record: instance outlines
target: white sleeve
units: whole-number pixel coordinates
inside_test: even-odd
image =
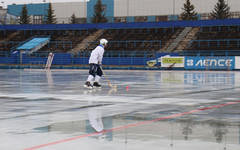
[[[102,62],[104,51],[103,47],[99,52],[99,57],[98,64],[100,64],[101,66]]]

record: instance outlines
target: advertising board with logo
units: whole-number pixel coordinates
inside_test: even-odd
[[[240,69],[240,56],[236,56],[235,59],[235,69]]]
[[[235,69],[235,57],[185,57],[185,69],[209,69],[226,70],[230,70]]]
[[[184,57],[162,57],[161,60],[161,67],[171,67],[169,66],[176,67],[184,67]]]

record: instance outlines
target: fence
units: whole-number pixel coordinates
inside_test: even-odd
[[[108,44],[108,48],[110,48],[110,49],[114,47],[118,48],[122,47],[127,48],[137,47],[137,45],[143,48],[147,46],[149,46],[153,47],[154,45],[158,45],[159,50],[161,47],[162,49],[161,40],[137,40],[139,41],[134,40],[132,41],[109,41]],[[85,43],[86,45],[86,47],[90,45],[94,46],[92,47],[97,47],[95,46],[99,45],[99,41],[89,41]]]
[[[117,65],[140,66],[147,67],[147,61],[153,60],[157,60],[159,57],[167,55],[174,56],[178,56],[178,54],[176,53],[160,53],[146,52],[132,51],[124,52],[120,51],[118,52],[112,51],[108,51],[110,52],[105,52],[103,60],[103,64],[106,65],[114,65],[119,66]],[[43,54],[45,53],[39,54],[41,53],[35,53],[30,55],[24,54],[20,57],[21,53],[16,53],[18,54],[14,54],[10,57],[7,55],[0,57],[0,63],[8,65],[13,64],[30,65],[28,66],[32,67],[36,66],[39,67],[43,64],[46,64],[47,60],[48,53]],[[52,64],[61,66],[66,65],[72,66],[77,65],[88,65],[89,55],[90,57],[90,52],[83,52],[81,53],[72,54],[66,53],[58,53],[54,55],[54,58]],[[159,65],[161,64],[156,64]]]
[[[201,49],[203,50],[184,50],[182,54],[184,56],[239,56],[240,54],[240,50],[207,50]]]
[[[213,40],[191,40],[188,45],[190,47],[195,43],[197,43],[197,47],[203,47],[201,46],[207,47],[211,47],[215,46],[219,48],[220,46],[231,47],[229,46],[234,47],[239,47],[240,39],[215,39]]]

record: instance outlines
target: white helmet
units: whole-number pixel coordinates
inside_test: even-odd
[[[105,45],[109,42],[105,39],[101,39],[100,42],[101,45]]]

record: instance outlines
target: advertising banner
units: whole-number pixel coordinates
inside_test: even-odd
[[[185,57],[185,69],[198,69],[215,70],[230,70],[235,69],[235,57]]]
[[[161,60],[161,67],[184,67],[184,57],[162,57]]]
[[[235,59],[235,69],[240,69],[240,56],[236,56]]]

